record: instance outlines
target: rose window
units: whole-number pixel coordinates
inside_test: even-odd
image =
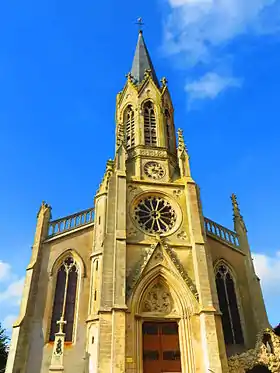
[[[145,174],[150,178],[153,179],[159,179],[163,177],[165,173],[164,169],[161,164],[160,164],[157,162],[147,162],[144,167]]]
[[[134,216],[140,227],[149,233],[165,233],[169,231],[174,227],[176,220],[176,215],[175,211],[169,202],[163,198],[155,196],[151,196],[144,199],[140,200],[134,211]]]

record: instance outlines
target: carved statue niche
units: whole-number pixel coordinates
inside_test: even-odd
[[[142,302],[141,311],[143,312],[147,312],[167,314],[171,312],[173,308],[173,302],[172,297],[170,291],[167,286],[160,281],[158,281],[151,287],[145,295]]]

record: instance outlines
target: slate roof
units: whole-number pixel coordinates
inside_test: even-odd
[[[150,70],[151,72],[152,77],[157,86],[159,86],[159,83],[148,51],[145,43],[142,30],[139,31],[139,32],[137,44],[134,56],[131,72],[131,74],[134,79],[136,84],[140,84],[144,78],[144,75],[146,70]]]

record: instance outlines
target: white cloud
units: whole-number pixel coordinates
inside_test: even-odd
[[[20,279],[15,281],[9,284],[9,285],[4,291],[0,292],[0,303],[4,301],[8,302],[12,304],[19,304],[22,294],[24,283],[24,278],[22,278]]]
[[[11,266],[7,263],[4,262],[0,260],[0,282],[4,281],[9,279],[11,275]]]
[[[22,295],[23,288],[24,284],[24,277],[20,278],[9,263],[4,262],[0,260],[0,317],[2,321],[3,326],[10,332],[13,323],[16,319],[19,312],[19,307]]]
[[[170,8],[164,27],[164,50],[169,56],[175,55],[179,57],[180,63],[184,69],[198,66],[204,68],[204,73],[210,70],[216,70],[217,67],[225,67],[230,68],[229,63],[231,56],[227,48],[238,36],[257,36],[268,33],[272,34],[280,31],[280,4],[279,0],[253,0],[249,1],[239,0],[167,0]],[[205,98],[213,98],[218,95],[206,95]],[[231,84],[226,84],[223,89],[232,86]]]
[[[204,61],[213,53],[213,49],[231,41],[239,35],[250,34],[259,34],[278,31],[280,16],[277,19],[274,14],[274,10],[280,4],[275,0],[256,0],[252,1],[236,0],[169,0],[169,4],[171,9],[166,25],[166,36],[167,46],[171,46],[170,53],[186,52],[193,63]],[[271,17],[270,27],[265,22],[267,11]],[[272,26],[273,22],[274,28]]]
[[[212,99],[216,98],[221,92],[231,87],[240,87],[242,83],[241,80],[230,76],[223,76],[213,72],[206,74],[197,80],[186,84],[185,90],[188,94],[190,101],[198,99],[203,99],[207,98]]]
[[[6,329],[11,329],[13,324],[16,320],[17,319],[17,315],[11,314],[9,315],[8,315],[4,318],[2,326]]]
[[[270,255],[253,253],[252,255],[256,272],[260,279],[261,286],[268,315],[270,321],[273,327],[274,326],[278,325],[280,321],[279,317],[280,299],[280,289],[279,285],[280,281],[280,251]]]
[[[253,260],[257,275],[260,277],[263,290],[267,292],[273,292],[276,290],[280,293],[279,285],[280,279],[280,251],[277,251],[274,256],[270,256],[263,254],[253,254]]]

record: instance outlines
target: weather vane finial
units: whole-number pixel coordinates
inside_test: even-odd
[[[139,17],[138,19],[137,17],[137,21],[136,24],[137,24],[139,28],[139,32],[142,32],[142,27],[144,24],[142,18],[143,17]]]

